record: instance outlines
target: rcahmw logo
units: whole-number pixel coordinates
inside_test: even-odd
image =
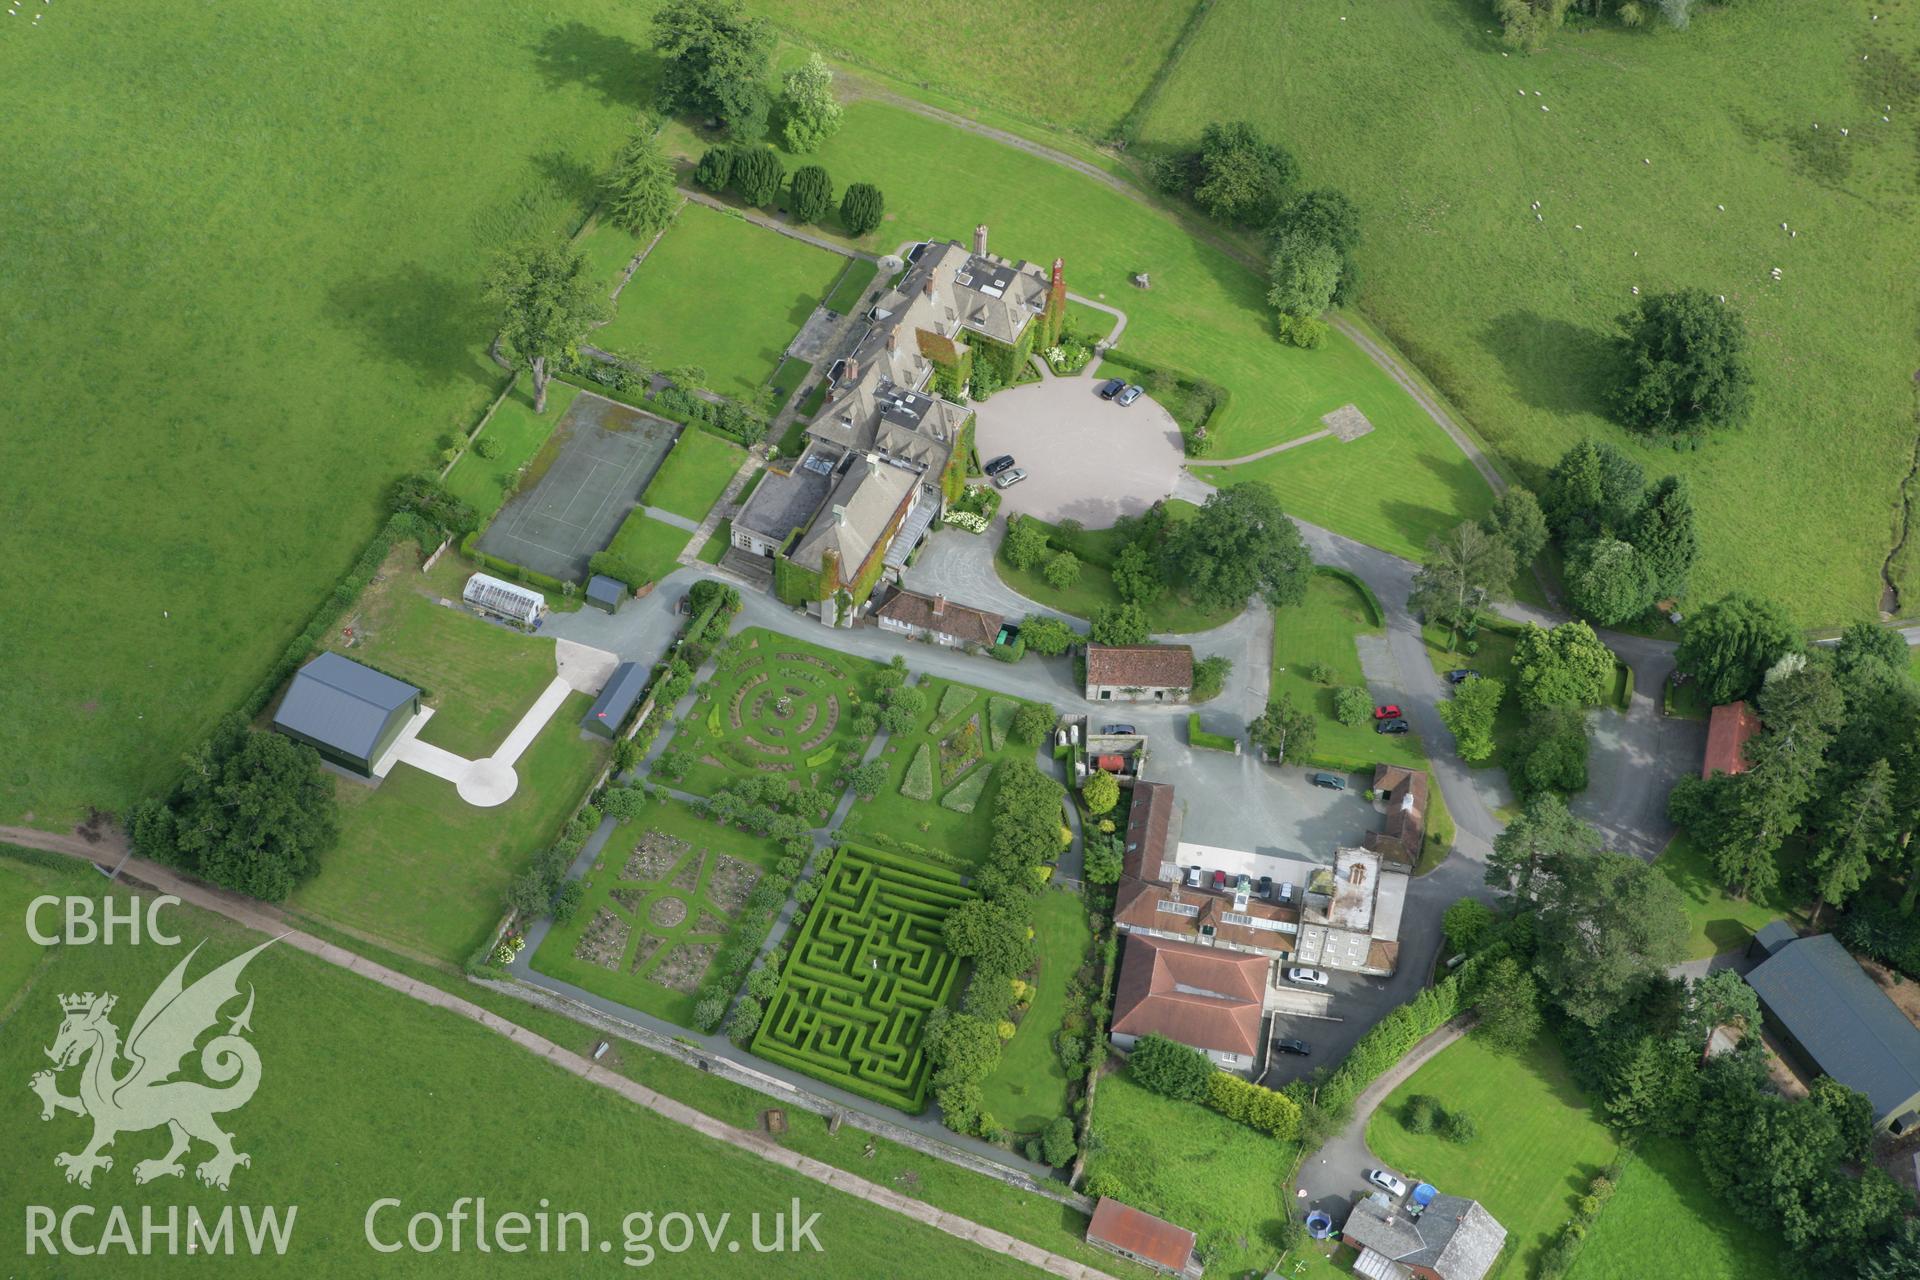
[[[259,1053],[247,1039],[256,995],[248,983],[244,1007],[198,1051],[198,1072],[213,1084],[176,1078],[201,1035],[221,1022],[221,1009],[240,997],[239,975],[270,939],[187,985],[185,975],[199,945],[149,995],[123,1040],[111,1016],[118,1000],[114,994],[90,992],[60,996],[63,1019],[48,1055],[54,1067],[34,1073],[28,1084],[42,1101],[41,1120],[52,1121],[61,1111],[93,1120],[93,1133],[80,1150],[53,1156],[68,1182],[91,1189],[96,1173],[112,1171],[115,1159],[106,1153],[120,1135],[165,1127],[170,1143],[164,1154],[134,1163],[131,1178],[136,1185],[186,1174],[183,1159],[198,1142],[213,1149],[195,1168],[195,1177],[205,1186],[228,1190],[236,1168],[252,1164],[215,1118],[240,1109],[254,1096],[262,1077]],[[251,1252],[284,1252],[298,1210],[241,1208],[242,1235],[236,1239],[232,1205],[209,1217],[192,1206],[183,1211],[77,1205],[59,1212],[48,1206],[28,1205],[27,1252],[70,1253],[233,1252],[238,1243]],[[58,1076],[77,1069],[76,1093],[61,1093]]]

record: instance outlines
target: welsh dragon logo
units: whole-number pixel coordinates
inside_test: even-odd
[[[239,974],[271,939],[187,985],[183,979],[199,945],[157,986],[135,1019],[123,1047],[110,1015],[117,1001],[116,995],[87,993],[60,997],[64,1018],[52,1047],[46,1051],[55,1067],[34,1073],[29,1086],[41,1098],[43,1122],[62,1110],[93,1119],[94,1135],[81,1151],[54,1156],[68,1181],[90,1188],[95,1169],[112,1170],[113,1158],[103,1152],[121,1134],[166,1126],[172,1145],[163,1157],[139,1161],[133,1168],[136,1184],[185,1173],[181,1160],[195,1139],[213,1146],[213,1155],[196,1167],[200,1182],[226,1190],[236,1165],[250,1165],[249,1155],[233,1150],[233,1135],[222,1129],[214,1117],[243,1107],[255,1093],[262,1073],[258,1051],[241,1034],[249,1030],[255,995],[249,983],[245,1008],[199,1050],[199,1070],[222,1088],[174,1078],[201,1035],[219,1021],[221,1008],[239,995]],[[60,1094],[55,1073],[80,1067],[77,1096]],[[116,1072],[123,1057],[129,1066]]]

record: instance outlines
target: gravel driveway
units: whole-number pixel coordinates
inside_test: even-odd
[[[1120,515],[1133,515],[1174,494],[1182,484],[1184,455],[1178,426],[1164,408],[1145,395],[1127,408],[1098,398],[1099,380],[1087,377],[1048,378],[1039,383],[1003,390],[976,407],[976,446],[982,459],[1011,453],[1028,478],[1005,492],[1002,511],[1034,515],[1051,522],[1073,517],[1089,528],[1109,527]]]

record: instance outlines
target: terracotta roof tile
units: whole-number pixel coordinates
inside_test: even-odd
[[[1743,700],[1712,708],[1701,777],[1710,779],[1715,772],[1737,774],[1745,772],[1749,766],[1744,754],[1744,744],[1760,730],[1761,722]]]
[[[1090,644],[1087,650],[1087,682],[1092,685],[1151,688],[1191,688],[1193,676],[1193,652],[1188,645],[1167,645],[1109,646]]]
[[[1260,1047],[1263,990],[1270,962],[1264,957],[1135,934],[1128,938],[1115,992],[1112,1031],[1136,1036],[1154,1033],[1200,1049],[1257,1057]]]
[[[1193,1253],[1195,1233],[1109,1198],[1100,1197],[1087,1231],[1088,1242],[1106,1245],[1137,1257],[1147,1259],[1171,1270],[1178,1271],[1185,1268]]]

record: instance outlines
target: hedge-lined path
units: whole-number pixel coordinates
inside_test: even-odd
[[[1113,1280],[1104,1273],[986,1226],[954,1215],[725,1123],[601,1066],[465,999],[416,980],[300,930],[288,928],[282,914],[254,900],[206,885],[142,859],[127,859],[120,877],[215,913],[355,975],[431,1007],[471,1021],[584,1080],[614,1092],[661,1117],[825,1185],[1052,1274],[1082,1280]],[[53,851],[94,862],[90,853],[62,847]],[[755,1060],[754,1069],[769,1073],[767,1066]]]

